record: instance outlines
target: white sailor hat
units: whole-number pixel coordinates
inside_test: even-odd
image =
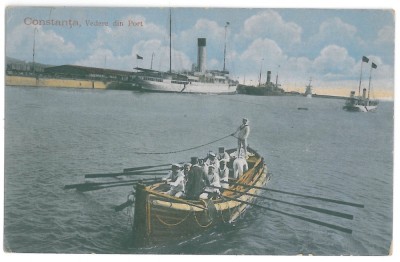
[[[173,163],[172,166],[172,168],[176,167],[177,168],[181,168],[181,165],[176,163]]]
[[[216,157],[216,154],[213,152],[209,152],[209,156],[214,157]]]

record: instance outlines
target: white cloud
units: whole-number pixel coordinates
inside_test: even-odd
[[[334,45],[332,44],[343,46],[349,49],[355,48],[359,49],[365,47],[365,43],[357,34],[357,28],[354,26],[344,22],[339,18],[335,17],[327,20],[321,23],[318,33],[310,38],[309,43],[307,44],[309,48],[320,48],[327,45]]]
[[[283,46],[290,46],[295,43],[300,43],[301,41],[302,28],[298,25],[292,22],[284,21],[282,17],[276,12],[271,10],[267,10],[259,14],[252,16],[244,21],[243,30],[239,34],[235,36],[235,40],[239,42],[242,37],[249,38],[264,37],[274,39],[278,43]]]
[[[313,61],[312,69],[316,72],[320,74],[328,80],[334,78],[343,78],[351,76],[354,74],[354,67],[355,63],[354,59],[349,56],[347,49],[336,45],[329,45],[322,49],[319,56]]]
[[[383,28],[378,31],[377,39],[376,39],[375,43],[378,44],[387,44],[394,45],[394,27],[390,26],[384,26]]]
[[[46,63],[53,62],[60,58],[70,55],[77,51],[77,50],[74,44],[65,40],[62,36],[58,35],[53,30],[44,30],[42,26],[38,26],[34,37],[34,27],[32,27],[21,24],[21,25],[15,27],[12,31],[7,34],[6,43],[6,55],[11,57],[24,59],[27,57],[32,57],[34,39],[35,39],[35,57],[36,61]]]

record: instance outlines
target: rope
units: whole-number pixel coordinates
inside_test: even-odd
[[[201,225],[197,218],[196,213],[195,211],[193,212],[194,216],[196,222],[200,227],[205,228],[209,227],[213,222],[213,219],[211,219],[211,220],[208,224],[204,225]],[[204,214],[208,215],[208,210],[202,211],[204,212]],[[205,200],[201,200],[204,202],[205,206],[206,204]]]
[[[143,154],[141,155],[148,154],[159,154],[157,155],[164,154],[171,154],[176,153],[183,152],[199,148],[204,146],[209,145],[224,139],[230,136],[233,136],[233,134],[229,134],[229,135],[223,137],[212,141],[198,146],[192,147],[191,148],[174,151],[166,152],[133,152],[136,154]]]
[[[190,207],[191,211],[189,211],[187,215],[181,220],[174,224],[175,223],[168,223],[161,219],[158,215],[159,214],[155,214],[156,218],[160,221],[159,222],[169,227],[177,226],[178,225],[185,221],[189,216],[191,214],[192,208],[193,207]]]

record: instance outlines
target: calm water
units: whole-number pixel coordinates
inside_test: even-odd
[[[382,102],[376,113],[351,113],[341,110],[344,100],[292,97],[222,96],[136,93],[127,91],[114,91],[5,87],[5,175],[4,250],[13,252],[70,253],[230,254],[285,255],[305,254],[326,255],[388,255],[392,235],[393,155],[393,102]],[[217,150],[218,146],[235,147],[237,142],[230,137],[211,145],[192,151],[168,155],[138,155],[134,152],[161,152],[179,150],[207,143],[232,133],[241,122],[242,117],[248,117],[252,128],[249,144],[263,155],[273,176],[269,186],[274,189],[332,198],[364,204],[365,208],[348,207],[264,191],[263,195],[278,199],[332,209],[353,214],[354,220],[338,218],[266,200],[259,200],[258,204],[352,229],[353,234],[346,234],[279,214],[253,208],[233,227],[214,230],[177,245],[142,249],[131,247],[129,218],[126,212],[115,213],[113,207],[124,202],[130,187],[119,187],[84,193],[62,189],[63,185],[83,182],[83,175],[88,173],[121,172],[123,168],[190,160],[190,156],[203,156],[210,150]],[[297,110],[305,106],[309,110]]]

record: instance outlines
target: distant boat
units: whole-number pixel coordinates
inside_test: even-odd
[[[271,82],[271,71],[267,71],[267,81],[263,84],[261,84],[261,72],[258,86],[246,85],[238,85],[237,90],[238,93],[241,94],[255,95],[264,96],[280,96],[285,95],[285,93],[283,89],[279,87],[278,80],[278,74],[276,77],[276,83]]]
[[[305,96],[308,98],[312,98],[312,88],[311,83],[312,79],[310,77],[309,83],[306,87]]]
[[[370,100],[369,97],[365,97],[366,90],[364,87],[363,92],[363,96],[361,97],[356,97],[355,95],[355,91],[351,91],[350,96],[346,101],[344,106],[342,108],[348,111],[359,112],[366,112],[375,111],[377,110],[377,106],[379,102],[378,100]]]
[[[171,67],[171,12],[170,15],[170,28],[169,32],[170,44],[170,51],[169,56],[170,63],[168,72],[159,71],[137,67],[135,68],[138,72],[136,74],[136,84],[140,86],[142,91],[151,92],[162,92],[185,93],[210,94],[235,94],[236,92],[238,81],[231,80],[229,77],[229,72],[225,68],[226,40],[226,30],[229,23],[227,22],[225,26],[225,37],[224,60],[224,65],[223,70],[206,70],[206,38],[198,38],[198,62],[197,67],[192,69],[190,72],[178,73],[172,72]]]
[[[370,99],[371,80],[371,76],[372,70],[377,68],[376,64],[372,62],[371,65],[369,80],[368,95],[365,87],[363,90],[362,97],[360,94],[362,75],[362,68],[363,62],[368,63],[369,59],[364,56],[362,57],[361,68],[359,87],[359,92],[358,96],[355,96],[355,91],[351,91],[350,93],[350,97],[346,100],[345,105],[343,108],[344,110],[356,112],[367,112],[376,111],[379,103],[379,101],[377,100]]]

